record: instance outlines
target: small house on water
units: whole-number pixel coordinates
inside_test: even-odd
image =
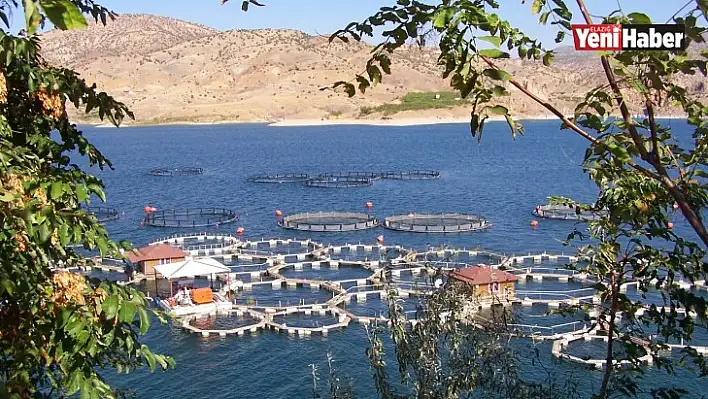
[[[457,269],[450,273],[450,278],[459,284],[463,284],[475,301],[482,302],[493,302],[510,301],[515,299],[515,284],[518,279],[516,275],[487,266],[473,266],[471,267]]]
[[[128,259],[132,264],[136,266],[135,269],[146,276],[154,276],[155,272],[153,268],[156,265],[167,264],[185,261],[188,254],[182,250],[166,244],[155,244],[134,250],[128,254]]]

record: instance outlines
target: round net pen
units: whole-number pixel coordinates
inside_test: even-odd
[[[286,216],[278,223],[280,227],[296,230],[320,232],[339,232],[363,230],[377,227],[380,223],[374,216],[362,213],[344,212],[317,212],[315,213],[303,213],[290,215]]]
[[[381,178],[385,179],[398,180],[429,180],[438,179],[440,176],[440,172],[436,171],[428,170],[412,170],[414,171],[385,172],[381,174]]]
[[[150,170],[149,174],[153,176],[169,177],[176,176],[189,176],[202,175],[204,172],[203,168],[193,167],[179,167],[175,168],[161,168]]]
[[[335,172],[333,173],[323,173],[318,175],[317,178],[335,178],[339,179],[356,178],[367,178],[371,180],[377,180],[381,178],[381,173],[369,172]]]
[[[239,218],[234,211],[222,208],[191,208],[187,209],[178,209],[158,211],[146,214],[142,225],[154,227],[187,228],[208,227],[236,222]]]
[[[284,173],[282,174],[260,174],[251,176],[246,180],[250,183],[282,184],[285,183],[302,183],[311,178],[308,174],[298,173]]]
[[[94,215],[97,219],[99,223],[105,223],[111,221],[117,220],[121,217],[120,213],[116,209],[109,207],[94,206],[86,208],[87,213]]]
[[[355,188],[371,186],[373,184],[373,180],[367,177],[360,177],[350,176],[348,177],[319,177],[310,179],[305,182],[305,185],[309,187],[324,188]]]
[[[447,214],[412,214],[391,216],[384,219],[383,227],[388,229],[408,232],[427,233],[448,233],[467,232],[481,230],[492,226],[486,219],[479,215],[449,213]]]
[[[577,213],[575,208],[562,205],[541,205],[543,206],[538,206],[534,209],[533,214],[534,215],[541,218],[563,220],[586,221],[590,221],[598,219],[605,215],[605,212],[596,212],[584,211]]]

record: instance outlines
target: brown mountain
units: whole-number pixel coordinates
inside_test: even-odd
[[[85,78],[129,105],[140,123],[157,123],[187,121],[264,121],[278,119],[356,118],[360,116],[360,107],[394,102],[407,92],[449,90],[449,85],[441,79],[434,50],[411,47],[398,52],[393,58],[394,75],[384,77],[384,82],[365,94],[350,99],[344,94],[318,90],[338,80],[349,80],[363,69],[371,48],[365,44],[328,43],[327,38],[290,30],[235,30],[222,32],[206,27],[168,18],[145,15],[123,15],[105,27],[96,25],[80,31],[51,31],[42,36],[44,54],[50,62],[70,67],[80,72]],[[574,52],[560,51],[554,68],[545,68],[534,62],[510,59],[503,66],[540,97],[550,100],[565,112],[572,112],[573,104],[586,91],[603,80],[597,59],[581,56]],[[549,115],[546,111],[516,91],[506,100],[517,115],[529,116]],[[452,109],[405,112],[392,117],[416,117],[427,116],[452,117],[469,115],[468,107],[461,106]],[[706,95],[701,78],[688,76],[687,84],[700,95]],[[76,120],[87,120],[86,115],[74,115]],[[374,113],[366,118],[380,118],[381,114]]]

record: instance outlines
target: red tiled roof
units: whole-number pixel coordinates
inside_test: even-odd
[[[461,281],[469,283],[473,285],[485,285],[494,282],[512,282],[518,280],[518,276],[487,266],[472,266],[474,267],[463,268],[454,270],[450,275],[451,278]]]
[[[188,254],[180,249],[166,244],[157,244],[151,245],[132,251],[128,256],[128,259],[133,263],[150,260],[178,258],[186,257]]]

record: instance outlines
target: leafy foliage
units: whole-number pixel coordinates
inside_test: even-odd
[[[438,39],[439,62],[452,87],[472,103],[470,126],[472,135],[480,137],[486,120],[493,114],[506,117],[513,134],[522,131],[509,109],[495,102],[500,96],[508,95],[507,83],[550,111],[562,121],[562,126],[586,139],[588,146],[583,166],[601,191],[594,206],[578,204],[569,199],[555,199],[578,210],[606,210],[606,216],[591,223],[587,232],[576,230],[569,237],[568,246],[576,239],[591,239],[579,247],[585,271],[595,277],[603,301],[598,310],[600,324],[609,336],[606,361],[614,365],[613,343],[619,342],[626,347],[627,360],[634,364],[629,373],[644,372],[638,358],[649,352],[658,366],[672,374],[674,361],[659,354],[668,338],[690,341],[696,327],[706,328],[706,301],[675,284],[675,280],[706,281],[708,236],[701,214],[708,202],[705,180],[706,140],[708,129],[708,107],[678,84],[677,74],[708,74],[706,56],[683,51],[672,53],[665,51],[630,51],[600,55],[600,62],[607,78],[607,85],[592,89],[576,107],[574,117],[568,118],[548,101],[538,97],[496,64],[496,59],[508,58],[513,50],[519,58],[539,61],[550,67],[554,53],[496,15],[498,4],[495,0],[443,0],[434,4],[400,0],[361,22],[354,22],[332,35],[331,40],[356,40],[373,35],[374,28],[384,28],[384,42],[375,47],[366,68],[369,79],[360,75],[356,78],[360,92],[379,81],[379,69],[391,74],[389,54],[412,41],[420,44],[432,31]],[[529,6],[541,25],[549,24],[557,26],[556,42],[561,42],[570,30],[573,14],[562,0],[533,0]],[[668,103],[681,107],[694,131],[692,141],[680,140],[656,120],[655,107]],[[706,18],[706,2],[698,0],[692,9],[689,3],[676,13],[673,23],[685,25],[688,42],[704,42],[705,28],[697,25],[700,16]],[[613,392],[630,395],[638,390],[633,376],[612,366],[606,368],[598,397],[605,398]],[[659,290],[665,301],[665,308],[631,300],[621,292],[627,282],[638,282],[642,294],[651,288]],[[605,17],[602,22],[616,24],[649,23],[652,19],[644,13],[619,10]],[[670,220],[678,208],[703,244],[692,243],[692,238],[677,235]],[[701,376],[706,376],[705,359],[694,350],[686,349],[681,364],[692,360]],[[629,111],[628,100],[638,98],[645,108],[645,117],[637,119]],[[652,393],[658,397],[681,396],[681,388],[667,387]],[[575,0],[582,19],[588,24],[594,22],[583,0]],[[350,82],[336,82],[333,88],[343,88],[350,96],[356,94],[356,87]],[[636,345],[648,336],[646,329],[653,329],[658,338],[646,345]],[[617,312],[626,312],[628,320],[620,324]],[[688,314],[685,318],[678,317],[678,309]],[[397,348],[406,343],[398,339]]]
[[[150,319],[143,294],[135,290],[65,272],[59,267],[83,264],[85,260],[70,248],[75,245],[107,255],[121,256],[118,245],[110,240],[105,230],[94,217],[81,209],[82,204],[88,204],[92,196],[106,200],[101,180],[82,171],[70,158],[70,153],[75,152],[88,159],[90,166],[111,167],[110,163],[67,118],[66,102],[88,112],[96,109],[101,119],[105,118],[117,125],[125,116],[134,116],[123,104],[90,86],[73,71],[48,65],[41,57],[39,40],[34,34],[46,19],[62,30],[86,26],[84,13],[104,22],[114,15],[91,1],[75,0],[25,0],[23,4],[27,25],[26,31],[16,35],[0,31],[0,224],[0,350],[0,395],[12,397],[70,396],[80,392],[82,397],[112,397],[115,393],[100,375],[108,367],[124,373],[143,365],[165,369],[174,364],[172,358],[152,353],[138,338],[149,329]],[[0,14],[4,22],[17,3],[3,2]],[[121,243],[122,248],[129,249],[128,243]]]
[[[579,398],[575,384],[558,384],[551,374],[547,373],[545,381],[526,382],[520,375],[518,368],[518,356],[523,347],[508,339],[509,331],[505,324],[511,320],[511,315],[501,307],[493,307],[486,319],[473,316],[469,306],[472,301],[467,292],[456,284],[449,284],[434,292],[419,303],[413,319],[409,319],[404,311],[396,289],[392,286],[386,286],[389,300],[389,325],[385,327],[375,327],[369,331],[370,344],[367,355],[374,372],[375,385],[382,398],[451,398],[469,397],[473,394],[488,398]],[[381,335],[387,333],[391,334],[401,384],[393,384],[385,358],[385,345]],[[537,348],[530,347],[527,355],[540,367]]]

